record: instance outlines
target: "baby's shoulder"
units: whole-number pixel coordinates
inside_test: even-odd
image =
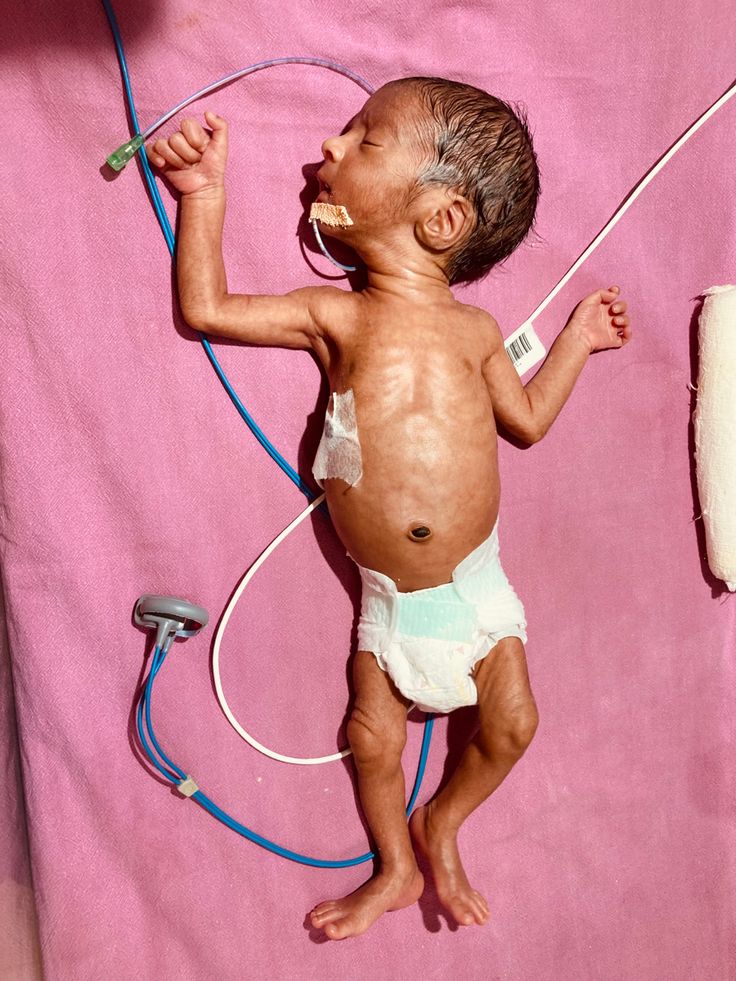
[[[500,328],[496,320],[491,313],[484,309],[470,304],[466,304],[458,302],[458,306],[462,308],[461,315],[466,324],[477,336],[482,345],[487,348],[490,354],[502,341],[502,336]]]
[[[306,287],[300,291],[308,302],[311,314],[321,333],[328,336],[334,336],[349,327],[357,314],[356,294],[351,291],[331,286]]]

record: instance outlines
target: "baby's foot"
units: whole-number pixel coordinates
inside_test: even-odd
[[[424,806],[413,811],[409,824],[411,834],[415,844],[428,861],[432,870],[438,896],[441,902],[460,925],[485,924],[490,915],[489,907],[484,897],[470,886],[460,859],[455,833],[444,833],[432,827],[428,807]]]
[[[416,866],[406,874],[391,875],[381,872],[351,894],[341,899],[321,903],[310,913],[312,926],[323,931],[329,939],[337,940],[363,933],[386,911],[404,908],[416,902],[421,895],[424,887],[423,877]]]

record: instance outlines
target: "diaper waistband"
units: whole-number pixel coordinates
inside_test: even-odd
[[[490,536],[459,563],[453,571],[451,582],[430,588],[400,593],[393,579],[382,573],[359,566],[363,586],[362,593],[361,624],[369,624],[390,636],[397,632],[411,636],[434,637],[462,642],[468,642],[477,630],[480,622],[495,620],[500,608],[508,607],[509,615],[513,616],[518,600],[500,564],[497,523]]]
[[[356,562],[361,575],[364,591],[373,592],[384,595],[416,596],[448,586],[454,586],[463,598],[476,602],[488,593],[505,587],[509,583],[499,562],[498,520],[489,537],[466,556],[455,568],[452,573],[452,582],[424,590],[400,593],[393,579],[383,573],[363,567]]]

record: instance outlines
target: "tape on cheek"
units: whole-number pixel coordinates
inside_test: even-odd
[[[311,206],[309,220],[312,221],[318,220],[323,224],[328,226],[345,228],[353,225],[353,222],[344,206],[331,204],[322,202],[314,202]]]

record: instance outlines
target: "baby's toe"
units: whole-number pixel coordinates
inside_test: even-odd
[[[332,913],[336,913],[338,909],[336,902],[332,901],[327,901],[320,904],[311,911],[310,915],[312,919],[323,919]]]
[[[482,925],[490,919],[490,910],[486,901],[480,894],[476,893],[476,902],[475,906],[476,912],[476,922]]]

